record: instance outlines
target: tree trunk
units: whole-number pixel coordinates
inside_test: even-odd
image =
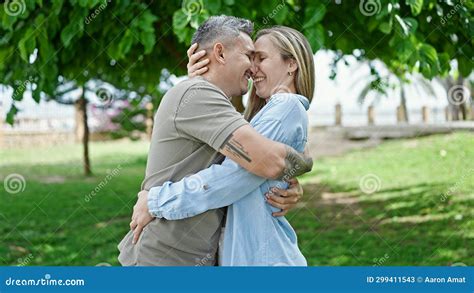
[[[148,102],[146,105],[146,123],[145,121],[146,129],[146,133],[148,140],[152,141],[151,140],[153,127],[153,106],[152,102]]]
[[[404,87],[404,84],[402,80],[400,80],[400,84],[401,98],[400,104],[402,115],[402,119],[401,121],[408,123],[409,120],[407,107],[406,102],[406,95]]]
[[[82,141],[82,138],[84,134],[84,129],[83,116],[81,106],[80,99],[79,99],[74,102],[75,114],[75,131],[74,129],[75,142],[78,143]]]
[[[459,120],[467,120],[469,119],[468,114],[468,101],[469,97],[465,97],[464,86],[464,79],[460,74],[457,81],[457,86],[462,89],[464,89],[460,91],[460,93],[462,96],[461,100],[462,102],[459,106],[459,111],[461,115],[459,116],[461,116]]]
[[[447,95],[448,101],[448,108],[450,113],[447,113],[447,117],[451,118],[451,120],[449,121],[456,120],[460,120],[461,113],[459,112],[460,108],[452,103],[449,96],[448,97]],[[449,95],[449,92],[452,87],[456,85],[456,83],[452,77],[451,76],[447,76],[444,80],[441,80],[446,92]]]
[[[83,145],[83,161],[84,175],[88,176],[92,175],[90,164],[89,153],[89,130],[87,118],[87,101],[84,96],[84,94],[82,91],[81,97],[77,100],[75,105],[76,111],[76,139],[78,135]]]

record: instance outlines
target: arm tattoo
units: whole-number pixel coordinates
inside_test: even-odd
[[[228,139],[224,142],[223,148],[231,153],[237,157],[241,158],[245,160],[250,163],[252,161],[248,153],[240,143],[234,139],[232,139],[233,135],[231,134]]]
[[[281,180],[288,180],[308,172],[311,171],[313,164],[312,158],[304,154],[298,152],[289,146],[285,146],[286,151],[285,166],[280,175],[278,179]]]

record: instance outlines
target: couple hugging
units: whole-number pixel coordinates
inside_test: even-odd
[[[154,125],[145,176],[133,212],[130,230],[118,246],[120,263],[125,266],[306,266],[307,262],[298,247],[296,233],[284,216],[301,198],[303,191],[295,177],[312,170],[312,160],[304,149],[307,142],[308,123],[307,112],[315,89],[315,71],[312,50],[306,38],[296,30],[281,25],[260,30],[252,42],[253,25],[251,21],[230,16],[212,16],[196,30],[192,41],[193,45],[188,51],[188,71],[190,78],[176,85],[166,93],[155,116]],[[235,110],[229,99],[247,93],[249,79],[253,80],[247,108],[243,116]]]

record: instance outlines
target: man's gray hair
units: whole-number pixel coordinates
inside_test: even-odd
[[[217,41],[226,42],[226,41],[234,39],[239,36],[240,31],[241,32],[245,33],[251,37],[253,30],[253,23],[249,20],[232,16],[221,15],[219,16],[212,16],[201,25],[199,27],[192,37],[192,44],[197,43],[199,44],[199,47],[203,49]]]

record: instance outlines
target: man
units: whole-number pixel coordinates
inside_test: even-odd
[[[209,69],[202,77],[194,78],[182,82],[169,90],[164,97],[155,117],[151,145],[148,158],[146,174],[130,226],[132,230],[125,237],[119,245],[120,254],[119,259],[122,265],[151,265],[155,266],[198,265],[215,265],[218,245],[225,209],[210,210],[202,214],[182,220],[168,221],[164,219],[153,219],[147,209],[147,192],[151,187],[161,185],[168,180],[177,181],[188,175],[196,173],[212,164],[221,162],[225,155],[253,174],[266,178],[277,179],[285,178],[289,174],[296,176],[309,171],[312,166],[312,160],[283,144],[272,141],[257,133],[233,107],[228,98],[238,96],[247,93],[254,48],[251,36],[253,26],[250,21],[229,16],[210,17],[197,31],[193,37],[193,43],[198,43],[199,47],[206,50],[210,60]],[[301,188],[297,183],[291,191],[280,191],[286,198],[274,198],[273,204],[278,207],[291,207],[302,194]],[[202,182],[196,182],[198,188],[205,188]]]

